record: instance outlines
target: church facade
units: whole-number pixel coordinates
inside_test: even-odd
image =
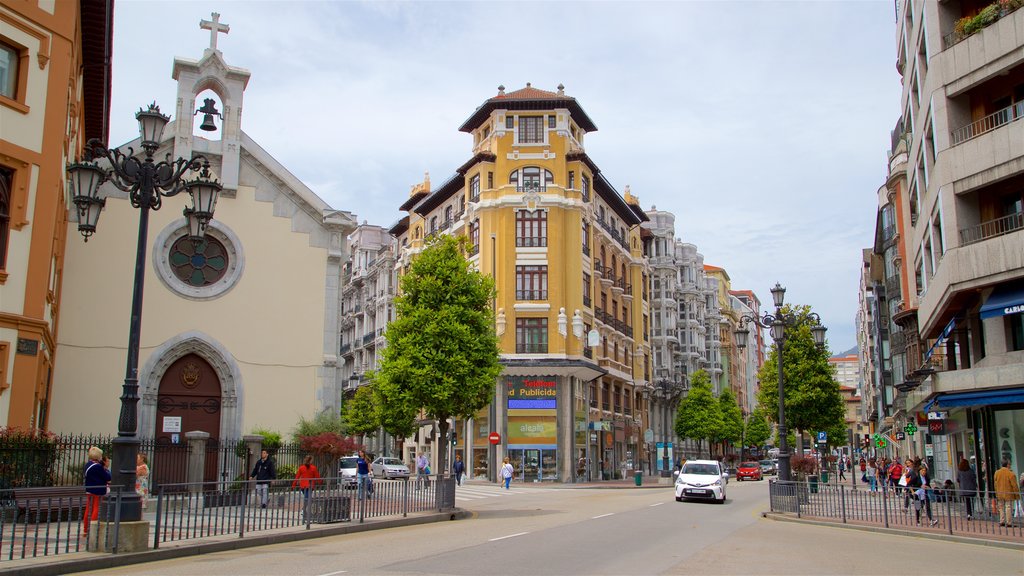
[[[150,213],[139,365],[139,437],[183,444],[185,432],[200,430],[222,440],[236,439],[260,426],[288,435],[300,418],[311,418],[321,411],[338,412],[342,393],[338,349],[342,273],[349,256],[347,237],[357,226],[353,214],[332,208],[242,131],[243,96],[251,73],[228,64],[216,46],[217,34],[228,32],[216,14],[200,26],[211,31],[211,45],[199,60],[175,59],[172,72],[178,86],[174,114],[155,157],[205,155],[223,186],[205,242],[196,247],[189,241],[183,212],[188,195],[164,199],[162,209]],[[102,193],[108,197],[95,234],[83,243],[74,221],[69,223],[61,354],[56,364],[52,430],[60,432],[116,433],[121,387],[124,380],[133,270],[139,215],[124,193],[106,183]],[[207,97],[219,106],[222,120],[210,139],[193,134],[194,112]],[[139,150],[138,139],[121,147]]]

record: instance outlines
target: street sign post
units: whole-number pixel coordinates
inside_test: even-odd
[[[824,431],[821,431],[817,432],[817,443],[822,444],[826,444],[827,442],[827,433]]]
[[[491,432],[488,437],[490,444],[495,445],[499,444],[501,441],[501,435],[497,432]]]

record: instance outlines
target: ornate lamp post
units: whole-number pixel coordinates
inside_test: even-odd
[[[135,491],[136,459],[140,442],[137,437],[138,365],[149,211],[160,209],[163,197],[170,197],[187,190],[192,198],[192,205],[184,209],[190,237],[197,244],[204,241],[206,229],[211,218],[222,186],[211,176],[208,161],[200,155],[188,160],[178,158],[172,161],[169,153],[164,161],[155,162],[153,156],[160,144],[163,131],[170,118],[161,114],[155,103],[136,114],[144,157],[136,158],[131,147],[126,154],[117,149],[107,149],[100,140],[90,140],[86,147],[87,159],[68,165],[71,197],[78,210],[79,230],[86,241],[93,234],[106,199],[99,197],[99,187],[108,180],[117,188],[128,193],[132,206],[141,210],[140,215],[125,378],[122,393],[117,438],[113,440],[113,485],[122,487],[120,519],[124,521],[141,521],[141,503]],[[102,168],[93,158],[104,158],[109,162],[110,168]],[[182,178],[188,171],[199,172],[193,180]]]
[[[784,400],[783,353],[787,327],[791,328],[796,326],[798,319],[795,314],[783,312],[785,288],[778,283],[771,289],[775,310],[774,314],[764,313],[760,318],[753,315],[743,315],[740,320],[739,328],[734,331],[737,347],[744,348],[747,343],[748,333],[745,328],[748,322],[763,328],[768,328],[777,348],[778,382],[778,405],[779,415],[778,419],[779,453],[779,481],[790,481],[791,477]],[[822,325],[820,317],[815,313],[810,313],[808,317],[813,323],[811,330],[815,343],[819,348],[824,346],[827,327]]]

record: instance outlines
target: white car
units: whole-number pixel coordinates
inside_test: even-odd
[[[728,473],[722,470],[719,462],[712,460],[689,460],[684,463],[676,478],[675,485],[675,497],[677,502],[686,499],[711,499],[719,503],[724,503],[726,498],[726,487],[728,480]]]
[[[408,478],[410,474],[409,468],[398,458],[381,456],[373,461],[371,467],[372,472],[375,477],[386,479],[403,478]]]

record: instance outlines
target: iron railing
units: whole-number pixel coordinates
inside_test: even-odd
[[[917,531],[925,533],[980,537],[987,539],[1024,542],[1024,519],[1013,516],[1013,506],[1016,501],[1009,501],[1009,525],[1000,522],[999,508],[1005,501],[996,499],[991,491],[978,491],[967,495],[955,489],[935,489],[919,490],[888,486],[873,490],[865,483],[850,484],[820,482],[816,476],[807,481],[769,481],[770,507],[773,512],[793,513],[800,517],[833,520],[848,524]]]
[[[1013,232],[1024,228],[1024,212],[1019,212],[999,218],[987,221],[977,225],[959,230],[960,242],[963,247],[964,246],[979,242],[984,240]]]
[[[1024,115],[1024,101],[1021,101],[988,115],[983,118],[952,131],[951,136],[952,140],[951,145],[954,146],[993,130],[1011,122],[1021,119]]]
[[[337,477],[322,479],[305,492],[291,480],[275,480],[269,485],[267,503],[264,507],[253,481],[166,484],[149,501],[142,519],[149,522],[153,548],[172,542],[203,539],[235,534],[242,537],[252,533],[291,527],[310,529],[310,525],[401,516],[434,510],[443,511],[455,508],[455,478],[437,475],[395,480],[374,480],[368,485],[353,484]],[[117,552],[121,492],[118,486],[101,499],[97,518],[89,529],[92,539],[87,543],[84,516],[87,498],[84,486],[70,487],[60,493],[43,494],[39,488],[0,489],[0,562],[87,551]]]

